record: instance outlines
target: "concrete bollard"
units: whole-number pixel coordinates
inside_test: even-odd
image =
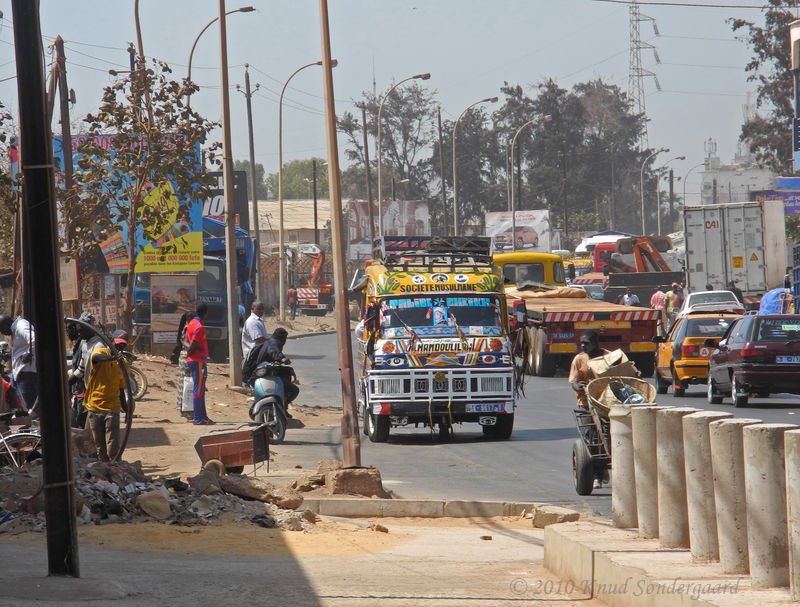
[[[615,526],[622,528],[637,528],[636,491],[631,421],[631,405],[612,405],[609,415],[609,429],[611,441],[611,451],[613,455],[611,460],[612,472],[612,518]]]
[[[780,587],[789,585],[789,565],[786,494],[784,432],[798,427],[790,424],[755,424],[743,428],[743,444],[744,452],[750,577],[753,587]]]
[[[646,539],[658,537],[657,449],[656,428],[656,411],[667,408],[653,405],[645,405],[632,408],[631,413],[636,491],[636,501],[639,536]]]
[[[800,430],[790,430],[784,433],[786,477],[787,511],[789,551],[789,566],[790,588],[792,599],[796,601],[800,600]]]
[[[711,450],[720,565],[723,573],[730,574],[747,574],[749,570],[749,557],[747,533],[747,512],[744,473],[744,457],[742,431],[745,426],[762,423],[762,420],[751,418],[735,418],[716,421],[709,423],[709,434]]]
[[[699,410],[685,407],[658,410],[656,414],[658,503],[659,543],[662,548],[689,548],[689,533],[683,443],[682,418]]]
[[[711,449],[709,434],[709,423],[717,420],[731,418],[733,414],[717,411],[703,411],[682,417],[683,436],[690,546],[693,560],[700,562],[715,561],[719,559],[719,546],[717,533]]]

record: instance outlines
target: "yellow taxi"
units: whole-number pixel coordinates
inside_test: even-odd
[[[708,376],[708,359],[714,348],[704,344],[707,339],[719,340],[734,321],[739,318],[741,314],[727,313],[691,312],[676,320],[666,336],[658,336],[652,339],[657,343],[656,362],[656,388],[658,394],[666,394],[671,384],[675,397],[682,397],[690,384],[706,383]]]

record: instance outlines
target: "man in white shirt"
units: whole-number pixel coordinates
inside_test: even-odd
[[[264,322],[262,318],[264,311],[264,304],[256,299],[251,306],[251,314],[245,321],[242,332],[242,338],[241,342],[243,355],[242,360],[246,360],[250,351],[256,346],[264,342],[268,335]]]
[[[0,333],[7,336],[11,336],[12,356],[12,363],[11,375],[13,384],[22,403],[26,410],[30,411],[34,408],[38,395],[38,381],[35,350],[35,332],[33,326],[25,319],[20,316],[13,320],[8,315],[0,315]]]

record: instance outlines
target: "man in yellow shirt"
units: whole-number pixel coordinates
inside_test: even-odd
[[[125,388],[124,377],[118,362],[104,343],[98,340],[89,353],[91,364],[87,381],[84,405],[88,412],[87,422],[95,442],[97,457],[100,461],[109,461],[117,456],[119,449],[121,398],[121,390]]]

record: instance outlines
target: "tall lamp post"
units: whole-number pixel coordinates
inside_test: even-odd
[[[282,88],[279,99],[278,152],[279,167],[278,176],[279,212],[279,293],[280,321],[286,321],[286,281],[284,223],[283,184],[282,137],[282,103],[285,91],[289,83],[294,76],[301,71],[309,67],[323,65],[323,61],[316,61],[302,66],[294,71],[285,82]],[[335,59],[331,61],[332,68],[336,66],[338,63]]]
[[[223,146],[222,150],[225,209],[226,283],[228,306],[228,323],[229,375],[232,386],[241,385],[241,350],[237,339],[238,315],[238,299],[236,274],[237,266],[235,231],[235,203],[231,136],[228,73],[227,36],[225,10],[225,0],[219,0],[221,89]]]
[[[217,21],[219,20],[219,15],[206,24],[196,37],[191,48],[188,63],[187,76],[187,80],[191,81],[191,70],[193,55],[196,46],[200,38],[207,29]],[[245,6],[224,13],[226,16],[238,12],[251,12],[257,10],[252,6]],[[190,102],[190,96],[187,97],[187,106]]]
[[[509,207],[511,212],[512,224],[512,250],[516,251],[516,224],[515,217],[516,211],[513,178],[514,154],[515,144],[518,136],[526,127],[541,121],[548,121],[552,118],[550,114],[530,120],[522,125],[516,132],[512,140],[511,146],[511,151],[509,180],[510,200]]]
[[[460,120],[470,109],[479,104],[488,102],[493,103],[498,101],[498,97],[494,96],[477,101],[470,105],[459,115],[454,124],[452,136],[452,161],[453,183],[453,235],[458,237],[458,217],[457,194],[457,181],[456,158],[456,133],[458,124]]]
[[[702,162],[695,165],[688,170],[684,177],[683,188],[683,206],[686,206],[686,184],[689,174],[695,169],[701,166],[705,166],[705,162]]]
[[[643,183],[643,171],[645,166],[650,159],[662,152],[669,152],[669,148],[662,147],[655,151],[645,158],[641,166],[640,173],[640,187],[641,209],[641,224],[642,236],[646,235],[645,220],[644,190]]]
[[[379,106],[377,121],[377,147],[376,151],[377,169],[377,199],[379,235],[382,239],[383,235],[382,191],[381,169],[382,167],[382,132],[381,123],[382,109],[385,102],[394,90],[400,85],[407,81],[415,79],[426,80],[430,79],[431,73],[421,73],[401,80],[389,88],[387,92],[383,97]]]
[[[661,235],[661,220],[660,197],[660,182],[661,176],[660,174],[657,183],[657,223],[657,235]],[[685,160],[685,156],[679,156],[674,158],[673,158],[664,163],[661,168],[663,169],[671,162],[678,160]]]

